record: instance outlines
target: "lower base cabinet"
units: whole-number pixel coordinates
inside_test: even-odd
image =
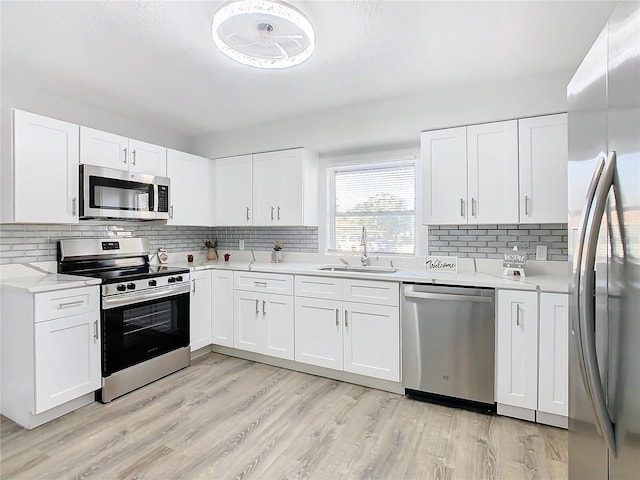
[[[375,304],[376,295],[382,295],[380,302],[398,303],[398,284],[391,282],[361,281],[348,279],[296,276],[295,337],[295,361],[396,382],[400,381],[400,327],[398,306]],[[341,301],[344,292],[351,296],[355,291],[364,296],[371,295],[368,299],[371,303]],[[314,295],[321,298],[307,297],[301,295]],[[387,299],[390,292],[391,300]]]
[[[229,347],[233,347],[234,341],[233,333],[234,329],[233,280],[233,271],[227,270],[211,270],[211,317],[212,339],[213,344]]]
[[[212,308],[212,290],[211,273],[209,270],[191,271],[190,325],[190,344],[191,352],[207,346],[212,343],[212,324],[211,320]]]

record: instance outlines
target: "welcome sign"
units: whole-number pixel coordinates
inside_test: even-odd
[[[457,273],[457,262],[458,258],[450,256],[425,256],[425,270],[430,271],[444,272],[448,272]]]

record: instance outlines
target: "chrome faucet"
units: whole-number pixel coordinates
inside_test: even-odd
[[[363,253],[360,261],[361,261],[362,266],[365,267],[369,265],[369,259],[367,255],[366,233],[366,228],[363,224],[362,230],[361,241],[360,245],[363,247]]]

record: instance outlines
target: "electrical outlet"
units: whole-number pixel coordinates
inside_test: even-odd
[[[239,240],[239,245],[238,247],[240,251],[244,251],[245,247],[245,241],[243,240]]]
[[[547,259],[547,246],[545,245],[537,245],[536,248],[536,260],[541,260],[546,261]]]

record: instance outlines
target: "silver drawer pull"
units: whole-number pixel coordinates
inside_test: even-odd
[[[262,282],[254,281],[254,286],[268,287],[267,286],[267,282]]]
[[[80,305],[84,303],[84,300],[79,300],[77,301],[61,303],[58,306],[58,308],[69,308],[71,307]]]

